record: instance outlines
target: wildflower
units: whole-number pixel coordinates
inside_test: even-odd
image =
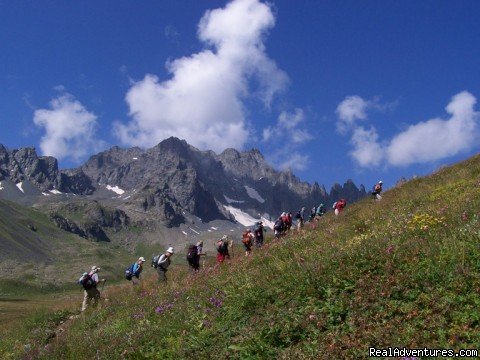
[[[223,301],[220,299],[214,298],[216,297],[211,297],[209,300],[211,304],[218,308],[222,306],[223,305]]]
[[[208,320],[204,320],[202,324],[204,327],[210,327],[211,325],[211,324]]]
[[[133,319],[141,319],[145,316],[141,313],[137,314],[134,314],[133,317],[132,315]]]
[[[165,310],[162,306],[158,306],[155,310],[156,313],[159,314],[163,313]]]
[[[468,216],[466,211],[464,211],[461,216],[462,221],[468,221]]]
[[[166,306],[167,311],[168,310],[172,308],[173,308],[174,305],[172,303],[168,303]]]
[[[385,251],[387,254],[391,254],[393,252],[394,248],[393,244],[392,246],[391,244],[390,247],[389,245]]]
[[[215,295],[219,296],[223,296],[225,295],[224,291],[223,291],[219,289],[215,289],[214,294],[215,292]]]

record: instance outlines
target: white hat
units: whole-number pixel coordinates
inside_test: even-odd
[[[170,247],[165,251],[170,253],[173,254],[174,254],[174,250],[173,247]]]
[[[380,179],[379,184],[383,184],[383,180],[382,182]]]
[[[137,260],[140,261],[145,262],[146,261],[144,257],[141,257]]]
[[[101,269],[101,268],[96,266],[92,266],[91,271],[97,271]]]
[[[222,240],[227,240],[228,236],[227,238],[227,235],[223,235],[222,238]]]
[[[196,246],[200,246],[203,245],[203,241],[198,241],[196,245]]]

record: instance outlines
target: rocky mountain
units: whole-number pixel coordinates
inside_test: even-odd
[[[155,147],[145,150],[138,148],[123,149],[117,146],[93,156],[79,168],[60,171],[56,158],[37,156],[34,148],[26,148],[10,151],[0,144],[0,197],[36,204],[66,202],[74,202],[87,199],[98,201],[102,206],[120,210],[134,221],[141,221],[145,216],[156,219],[164,225],[174,227],[194,221],[205,223],[220,220],[235,220],[244,225],[248,225],[260,217],[271,221],[283,211],[296,211],[304,205],[308,208],[323,203],[329,206],[341,197],[351,203],[366,195],[364,186],[357,187],[350,179],[343,185],[335,184],[329,193],[318,183],[310,184],[299,179],[290,171],[280,172],[271,167],[257,148],[242,153],[234,149],[228,149],[219,154],[209,151],[200,151],[182,140],[172,137],[161,142]],[[59,226],[69,226],[64,220],[57,218]],[[94,221],[90,223],[102,226],[101,221]]]
[[[59,170],[57,159],[49,156],[38,156],[34,148],[22,148],[9,151],[0,143],[0,181],[5,180],[10,180],[16,184],[20,184],[27,181],[35,186],[38,191],[43,192],[61,192],[87,195],[92,194],[95,189],[92,185],[91,180],[80,170]],[[21,186],[19,190],[23,190]]]

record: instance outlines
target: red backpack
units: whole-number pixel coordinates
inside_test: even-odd
[[[242,235],[242,241],[245,245],[249,245],[251,244],[251,240],[250,233],[248,232],[244,232]]]

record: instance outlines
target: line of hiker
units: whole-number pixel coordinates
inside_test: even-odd
[[[100,299],[100,293],[98,286],[100,282],[105,283],[106,279],[99,279],[98,273],[101,268],[97,266],[92,266],[91,271],[83,273],[77,283],[83,286],[84,292],[84,297],[82,305],[82,313],[93,301],[93,306],[97,305]],[[262,247],[264,243],[264,234],[266,231],[262,221],[257,221],[255,225],[254,229],[247,228],[242,234],[241,240],[245,250],[245,256],[250,256],[254,245],[257,249]],[[166,274],[171,263],[171,258],[174,253],[174,249],[170,246],[164,253],[153,257],[151,265],[157,271],[159,283],[163,283],[167,281],[167,276]],[[306,208],[302,207],[295,215],[297,230],[300,232],[306,222],[318,221],[322,216],[326,214],[326,206],[322,203],[312,208],[308,219],[306,219]],[[290,232],[291,228],[294,226],[292,212],[283,212],[275,221],[273,227],[275,240]],[[201,256],[207,256],[203,249],[203,241],[199,241],[194,245],[188,247],[186,259],[188,264],[193,272],[199,272]],[[220,264],[230,259],[230,250],[233,250],[233,241],[228,239],[228,235],[223,235],[215,244],[215,248],[217,252],[216,261]],[[130,266],[125,271],[125,278],[131,281],[134,286],[139,283],[145,261],[145,257],[139,257],[137,261]],[[381,194],[384,181],[380,181],[373,186],[371,195],[375,201],[380,201],[382,198]],[[347,204],[346,200],[342,198],[335,202],[332,207],[337,217],[345,208]]]

